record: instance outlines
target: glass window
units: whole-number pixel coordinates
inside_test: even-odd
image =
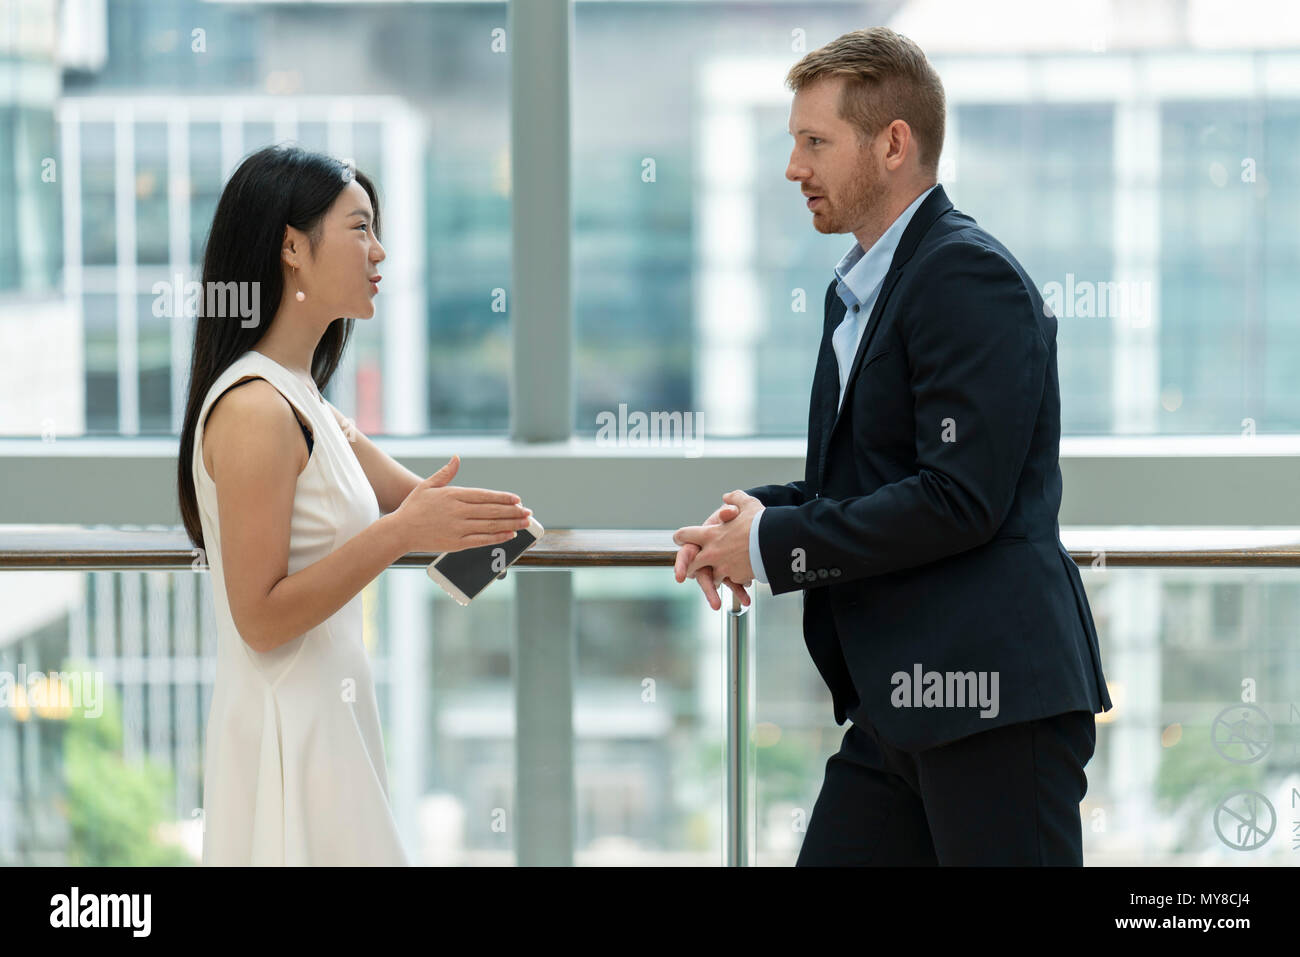
[[[1116,17],[1101,36],[1045,38],[1010,21],[994,40],[963,30],[961,4],[903,4],[890,25],[918,41],[946,84],[948,123],[938,179],[951,199],[1008,247],[1046,297],[1055,289],[1063,434],[1085,435],[1291,432],[1300,418],[1294,368],[1300,327],[1289,318],[1296,291],[1294,209],[1299,106],[1295,97],[1265,80],[1275,65],[1211,49],[1166,54],[1158,33]],[[814,232],[796,186],[784,178],[792,142],[785,130],[793,94],[783,85],[786,72],[803,54],[847,30],[840,4],[583,4],[576,5],[573,157],[576,429],[592,435],[604,410],[693,410],[710,436],[802,436],[806,428],[808,390],[823,327],[822,299],[838,259],[856,242],[851,234],[824,236]],[[1275,46],[1262,24],[1255,44],[1261,53]],[[1206,76],[1216,77],[1216,99],[1205,99]]]
[[[0,291],[15,285],[54,292],[60,263],[73,293],[86,358],[82,383],[71,382],[66,368],[46,379],[50,388],[85,394],[87,431],[130,434],[171,433],[179,426],[188,373],[192,323],[153,316],[150,290],[156,281],[197,281],[208,229],[224,182],[244,155],[270,144],[293,142],[352,160],[377,183],[384,209],[385,278],[373,321],[356,323],[352,345],[327,394],[369,433],[502,432],[508,427],[509,296],[508,56],[493,49],[492,29],[505,26],[506,3],[462,5],[255,5],[186,0],[164,5],[138,0],[108,3],[103,63],[79,60],[51,80],[49,99],[39,111],[22,110],[7,95],[0,103],[0,200],[16,197],[22,227],[0,226]],[[40,158],[53,155],[60,136],[75,152],[58,158],[71,179],[40,183]],[[64,212],[79,238],[67,263],[59,232]],[[119,268],[124,247],[134,250],[135,270]],[[456,57],[429,56],[429,50],[459,50]],[[139,371],[117,383],[117,368]],[[41,434],[35,420],[18,434]],[[119,344],[115,330],[135,331]],[[103,392],[112,377],[112,402]]]

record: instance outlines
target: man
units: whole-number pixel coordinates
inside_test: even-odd
[[[747,604],[746,586],[756,577],[778,595],[802,588],[805,643],[832,695],[836,723],[851,722],[826,770],[797,864],[1082,864],[1080,806],[1095,741],[1094,713],[1110,708],[1093,621],[1077,568],[1058,538],[1060,407],[1053,317],[1024,270],[1004,246],[951,204],[937,178],[946,103],[939,78],[915,43],[884,28],[852,32],[807,55],[790,70],[792,152],[786,177],[801,185],[817,231],[855,236],[826,291],[824,329],[810,401],[805,479],[732,492],[704,525],[678,529],[676,578],[695,577],[714,608],[720,605],[713,582],[724,582]]]

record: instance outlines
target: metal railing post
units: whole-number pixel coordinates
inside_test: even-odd
[[[747,802],[750,780],[749,769],[749,681],[750,677],[747,609],[735,594],[731,592],[731,606],[723,606],[725,670],[726,734],[725,762],[726,794],[724,813],[724,865],[729,866],[748,866],[748,825]]]

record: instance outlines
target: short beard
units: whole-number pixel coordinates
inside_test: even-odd
[[[878,214],[888,191],[880,178],[872,175],[868,167],[862,166],[848,183],[842,196],[842,201],[836,206],[837,214],[821,231],[828,233],[849,233]]]

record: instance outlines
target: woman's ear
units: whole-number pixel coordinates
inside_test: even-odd
[[[286,226],[284,238],[282,242],[282,263],[291,268],[296,268],[302,265],[302,252],[307,245],[305,234],[290,226]]]

